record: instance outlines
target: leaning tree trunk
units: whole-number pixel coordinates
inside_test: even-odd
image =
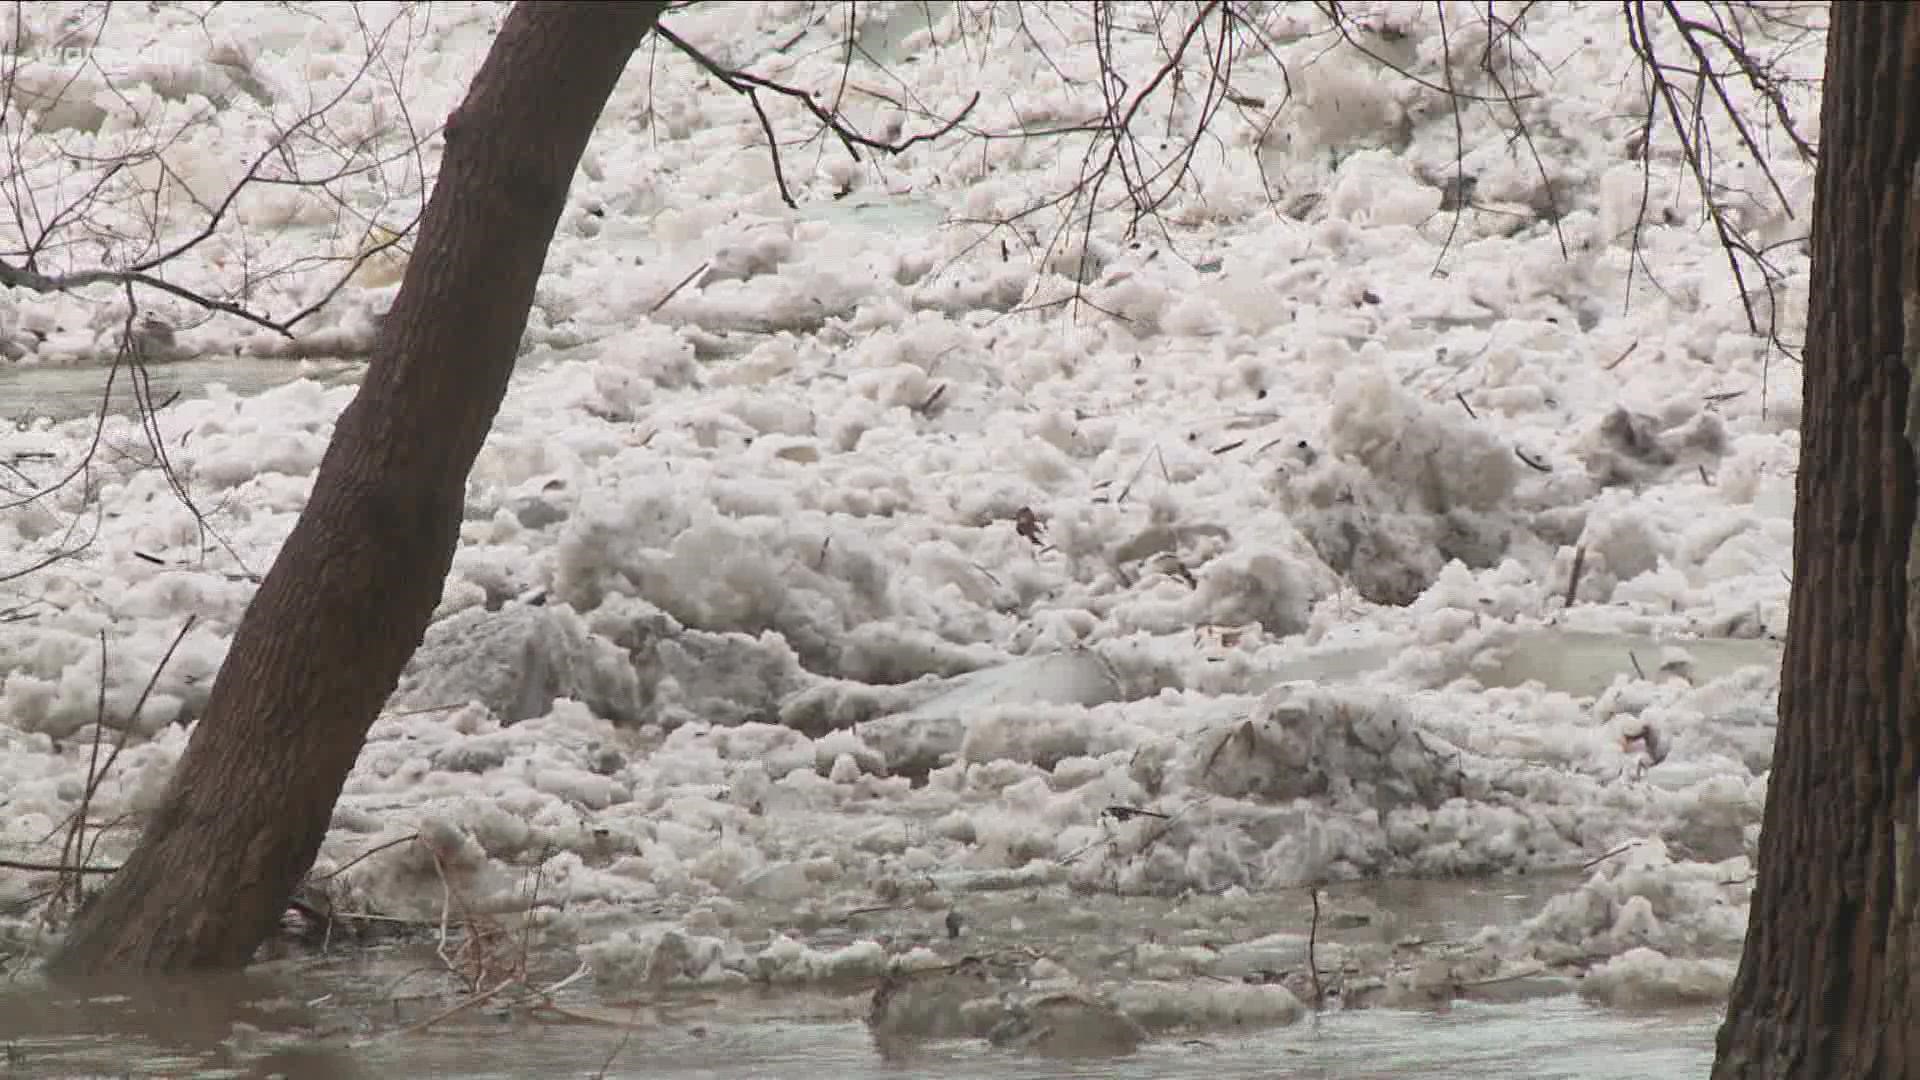
[[[1832,4],[1812,234],[1812,272],[1790,626],[1782,676],[1778,730],[1745,950],[1719,1039],[1714,1078],[1920,1078],[1920,932],[1920,801],[1915,788],[1920,741],[1920,532],[1916,532],[1915,443],[1920,435],[1920,143],[1920,8],[1904,3]]]
[[[440,597],[458,537],[466,479],[503,399],[539,277],[580,156],[627,61],[666,4],[522,2],[511,10],[463,102],[446,122],[443,167],[421,222],[418,242],[362,388],[341,415],[304,510],[238,628],[203,715],[162,801],[130,858],[78,920],[48,966],[51,973],[158,972],[243,966],[276,924],[289,894],[312,863],[367,731],[420,641]]]

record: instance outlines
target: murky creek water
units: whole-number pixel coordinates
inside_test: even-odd
[[[283,1076],[293,1078],[608,1076],[681,1078],[826,1076],[964,1078],[1273,1076],[1352,1079],[1474,1076],[1478,1079],[1702,1077],[1710,1064],[1716,1012],[1702,1009],[1631,1012],[1589,1005],[1552,980],[1503,984],[1435,1008],[1330,1009],[1286,1027],[1163,1031],[1126,1056],[1068,1059],[1023,1054],[967,1039],[882,1046],[864,1025],[872,980],[811,988],[597,993],[585,978],[551,995],[549,1009],[510,994],[464,1008],[432,945],[417,944],[275,960],[244,976],[57,992],[25,974],[0,988],[0,1076]],[[966,935],[941,951],[985,953],[1013,946],[1061,957],[1078,972],[1096,974],[1132,941],[1192,939],[1198,928],[1217,928],[1220,941],[1243,941],[1280,930],[1304,930],[1311,911],[1304,893],[1178,902],[1011,891],[973,896]],[[1563,876],[1474,882],[1371,882],[1324,890],[1324,949],[1466,936],[1482,926],[1522,919],[1573,878]],[[938,941],[938,915],[907,906],[849,916],[810,930],[782,927],[820,947],[859,937]],[[547,986],[567,975],[571,957],[546,956],[528,982]],[[743,923],[774,928],[773,912],[742,912]]]

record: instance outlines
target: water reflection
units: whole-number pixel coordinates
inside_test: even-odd
[[[1562,1077],[1589,1080],[1705,1075],[1711,1061],[1716,1009],[1605,1010],[1565,992],[1570,982],[1500,983],[1491,999],[1453,1000],[1433,1008],[1329,1011],[1293,1024],[1160,1028],[1127,1056],[1090,1059],[1046,1057],[973,1038],[879,1048],[864,1022],[874,987],[856,980],[831,986],[668,989],[602,998],[585,979],[547,997],[517,990],[469,1007],[429,943],[278,960],[244,975],[51,985],[29,977],[0,985],[0,1044],[6,1048],[7,1077],[89,1074],[317,1078],[590,1076],[683,1078],[817,1075],[862,1080],[908,1076],[950,1080],[1096,1076],[1127,1080],[1272,1076],[1356,1080],[1471,1076],[1478,1080]],[[1303,889],[1259,897],[1164,900],[1016,892],[971,893],[964,949],[985,954],[1019,942],[1049,955],[1081,959],[1129,978],[1104,955],[1138,939],[1250,941],[1309,918]],[[1558,876],[1485,881],[1352,883],[1323,890],[1322,947],[1468,935],[1475,928],[1522,919],[1571,881]],[[938,918],[909,906],[803,935],[818,947],[845,935],[910,939],[923,915],[936,946],[945,940]],[[573,969],[574,960],[557,948],[524,981],[550,987]],[[751,937],[791,923],[743,905],[737,933]]]
[[[0,986],[0,1034],[8,1077],[90,1074],[111,1075],[165,1073],[201,1076],[265,1076],[355,1079],[370,1076],[342,1044],[316,1039],[323,1018],[301,1002],[290,981],[257,972],[172,978],[63,980],[57,983],[28,975]]]
[[[404,1036],[351,1040],[325,1009],[301,1006],[283,981],[256,978],[178,981],[75,995],[38,985],[9,987],[0,996],[0,1033],[10,1077],[87,1074],[310,1078],[324,1080],[406,1076],[456,1077],[475,1080],[574,1075],[664,1078],[832,1076],[854,1080],[909,1076],[938,1080],[1109,1077],[1115,1080],[1283,1076],[1304,1080],[1372,1080],[1472,1076],[1479,1080],[1558,1078],[1589,1080],[1706,1075],[1717,1016],[1699,1010],[1670,1014],[1603,1012],[1571,997],[1512,1004],[1464,1004],[1432,1012],[1372,1010],[1325,1014],[1286,1028],[1153,1041],[1128,1058],[1084,1060],[1033,1057],[974,1042],[927,1043],[906,1054],[881,1056],[864,1026],[855,1021],[757,1018],[750,1003],[741,1022],[666,1021],[656,1013],[637,1014],[630,1032],[593,1025],[538,1024],[473,1010]]]

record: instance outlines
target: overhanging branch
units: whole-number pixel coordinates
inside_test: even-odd
[[[858,150],[862,147],[890,154],[899,154],[917,144],[938,140],[962,124],[978,103],[980,95],[977,91],[959,112],[936,129],[896,140],[885,140],[866,135],[850,125],[838,111],[822,105],[808,91],[751,73],[723,66],[664,26],[656,26],[655,33],[731,90],[745,96],[754,110],[768,142],[776,181],[783,201],[791,208],[799,208],[784,175],[778,144],[771,122],[758,96],[758,91],[763,89],[799,102],[828,130],[836,136],[856,162],[863,160]]]

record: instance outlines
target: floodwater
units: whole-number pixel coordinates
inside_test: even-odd
[[[1331,1014],[1283,1030],[1151,1044],[1129,1057],[1115,1060],[1065,1060],[1023,1057],[977,1044],[936,1046],[903,1059],[883,1059],[860,1024],[768,1024],[742,1031],[640,1033],[615,1055],[614,1039],[521,1042],[499,1047],[451,1036],[434,1040],[435,1045],[368,1057],[366,1076],[423,1075],[483,1078],[594,1074],[605,1065],[608,1077],[704,1078],[824,1076],[851,1079],[918,1077],[930,1080],[1044,1080],[1055,1077],[1103,1077],[1115,1080],[1219,1080],[1226,1077],[1281,1077],[1293,1080],[1379,1080],[1420,1078],[1635,1080],[1706,1076],[1711,1066],[1713,1019],[1607,1016],[1568,997],[1528,1006],[1471,1006],[1441,1016],[1370,1011]]]
[[[1570,995],[1520,1002],[1459,1002],[1443,1010],[1368,1009],[1321,1013],[1287,1027],[1155,1039],[1125,1057],[1066,1059],[1024,1055],[976,1041],[929,1042],[905,1051],[883,1052],[859,1019],[848,1016],[863,1000],[824,1004],[796,994],[788,1016],[754,1001],[731,1021],[709,1004],[676,1016],[671,1000],[638,1008],[598,1010],[632,1022],[579,1023],[522,1016],[519,1010],[474,1007],[424,1027],[419,1007],[325,997],[326,974],[303,979],[262,976],[236,983],[169,988],[157,998],[125,992],[63,999],[25,982],[0,992],[1,1077],[16,1078],[84,1075],[329,1078],[443,1077],[470,1080],[572,1076],[683,1078],[828,1076],[856,1080],[899,1077],[1011,1079],[1073,1076],[1127,1078],[1291,1077],[1297,1080],[1376,1080],[1473,1076],[1477,1080],[1544,1078],[1611,1080],[1703,1076],[1709,1071],[1717,1015],[1704,1009],[1655,1014],[1603,1010]],[[289,991],[301,983],[304,991],[324,991],[304,1000]]]
[[[12,1012],[0,1013],[0,1029],[8,1038],[4,1077],[95,1075],[326,1078],[440,1077],[484,1080],[574,1076],[654,1078],[795,1077],[1021,1080],[1060,1077],[1160,1078],[1285,1077],[1300,1080],[1379,1080],[1417,1078],[1636,1080],[1705,1076],[1710,1069],[1715,1017],[1698,1013],[1675,1016],[1607,1013],[1567,996],[1524,1004],[1461,1004],[1441,1013],[1365,1010],[1325,1014],[1286,1028],[1152,1042],[1126,1058],[1060,1059],[1024,1056],[976,1043],[934,1043],[902,1056],[885,1056],[858,1020],[771,1019],[748,1023],[678,1023],[643,1017],[629,1028],[544,1024],[465,1014],[422,1031],[356,1041],[352,1036],[305,1038],[244,1026],[220,1040],[209,1030],[197,1045],[156,1033],[163,1020],[180,1033],[179,1004],[140,1013],[127,1005],[41,1006],[37,1014],[68,1010],[70,1022],[59,1035],[19,1033]]]
[[[1495,992],[1424,1008],[1331,1009],[1283,1027],[1163,1029],[1124,1057],[1057,1058],[994,1047],[980,1039],[878,1044],[864,1023],[872,981],[793,989],[688,989],[600,995],[585,977],[542,999],[519,989],[473,1004],[457,990],[432,945],[415,944],[278,960],[239,976],[54,990],[29,974],[0,985],[0,1078],[76,1075],[331,1078],[441,1077],[470,1079],[577,1076],[684,1078],[821,1076],[857,1080],[1080,1077],[1153,1078],[1291,1077],[1306,1080],[1471,1077],[1480,1080],[1704,1077],[1710,1067],[1717,1009],[1636,1011],[1602,1009],[1571,994],[1567,982],[1504,983]],[[1117,970],[1110,957],[1138,940],[1171,940],[1213,927],[1223,941],[1245,941],[1296,925],[1310,913],[1304,894],[1166,901],[1011,891],[970,896],[964,951],[983,954],[1019,941],[1086,974]],[[1323,890],[1323,908],[1350,916],[1320,930],[1327,949],[1387,939],[1464,937],[1485,924],[1523,918],[1573,879],[1560,876],[1482,882],[1357,882]],[[929,914],[909,905],[799,935],[820,946],[864,936],[899,938]],[[547,954],[527,984],[549,987],[569,973],[571,957]],[[777,924],[770,912],[744,912],[747,924]]]

